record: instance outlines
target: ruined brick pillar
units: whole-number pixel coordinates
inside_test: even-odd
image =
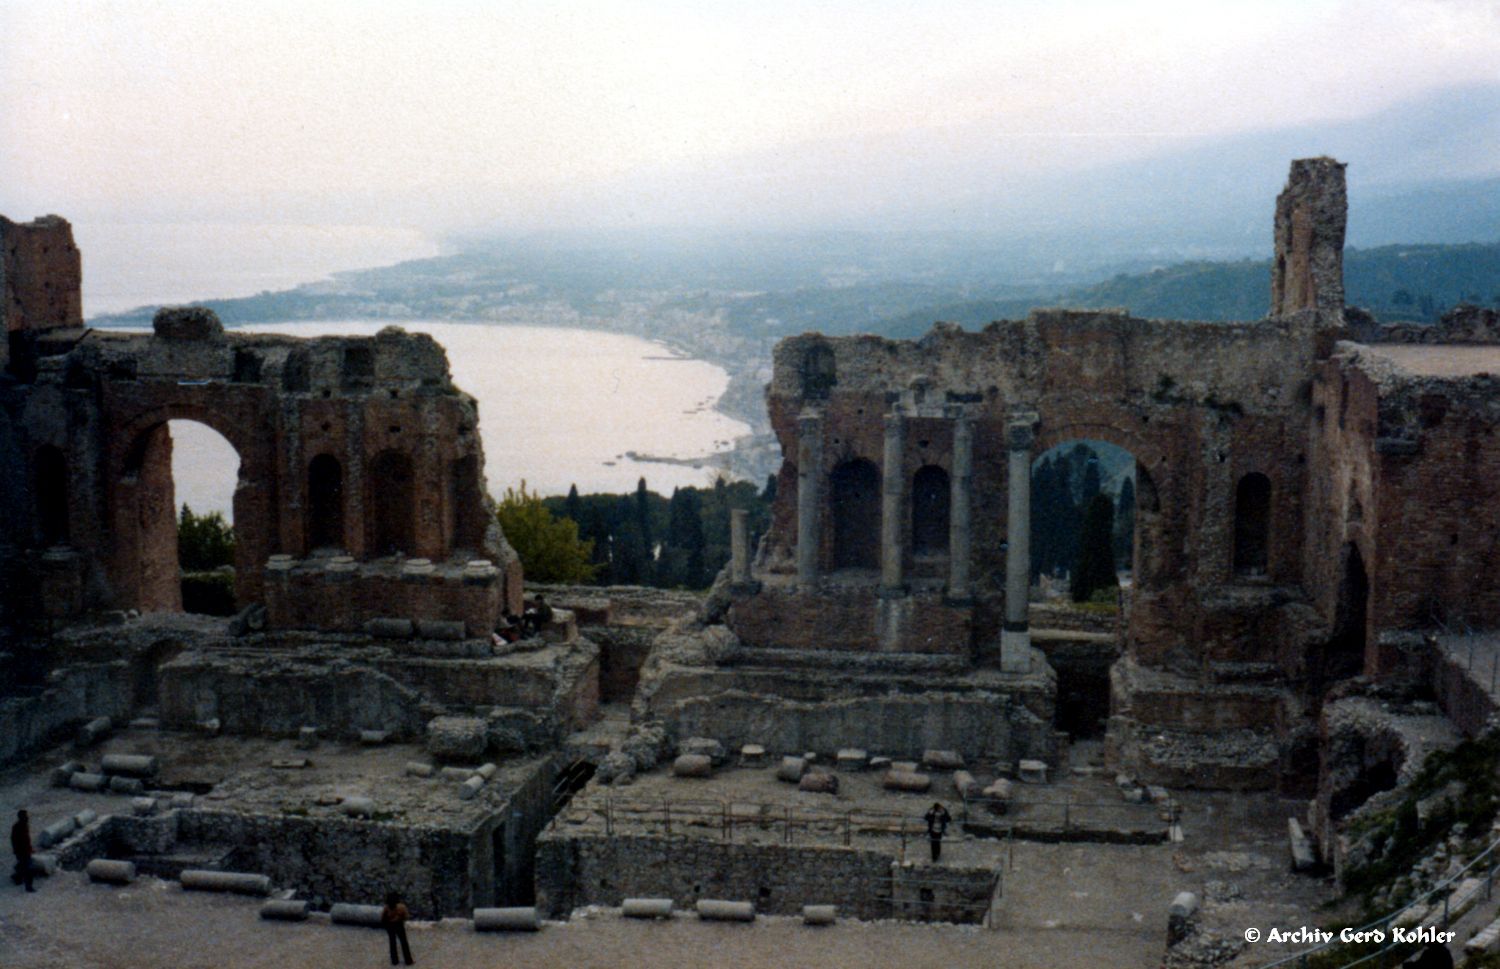
[[[1276,203],[1271,316],[1280,318],[1311,308],[1338,318],[1345,306],[1342,261],[1347,215],[1345,165],[1327,157],[1293,160],[1288,180]]]
[[[971,518],[972,443],[973,437],[972,424],[967,416],[960,413],[954,420],[950,490],[949,574],[948,596],[951,601],[964,602],[970,598]]]
[[[1032,419],[1014,420],[1008,425],[1006,439],[1008,458],[1007,490],[1008,494],[1005,617],[1002,631],[1001,666],[1003,671],[1020,672],[1028,671],[1030,662],[1029,607],[1029,574],[1031,449],[1034,442]]]
[[[893,411],[884,417],[883,485],[882,492],[882,566],[881,595],[893,596],[905,594],[904,571],[903,514],[905,499],[904,449],[905,441],[905,420],[899,412]]]
[[[797,563],[798,581],[805,585],[815,584],[818,577],[818,567],[820,532],[819,512],[822,474],[822,416],[814,412],[804,412],[798,419]]]

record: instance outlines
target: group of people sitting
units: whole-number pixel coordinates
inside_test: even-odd
[[[546,601],[544,595],[539,593],[534,600],[527,601],[523,608],[523,613],[518,617],[506,607],[492,637],[496,645],[513,643],[519,640],[540,634],[541,630],[553,620],[554,611]]]

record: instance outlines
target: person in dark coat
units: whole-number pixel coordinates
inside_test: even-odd
[[[18,812],[18,818],[11,830],[11,846],[16,859],[15,869],[12,878],[14,884],[24,884],[26,891],[31,892],[36,891],[33,884],[35,871],[32,858],[33,854],[28,812],[23,809]]]
[[[942,842],[947,827],[951,820],[951,816],[941,802],[935,802],[933,806],[925,815],[930,842],[932,862],[936,863],[940,857]]]
[[[381,912],[381,922],[388,935],[389,952],[392,965],[398,965],[398,940],[405,965],[414,965],[405,929],[405,924],[409,917],[409,912],[397,892],[389,892],[386,897],[386,902]]]

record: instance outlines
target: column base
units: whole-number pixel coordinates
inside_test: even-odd
[[[1031,640],[1029,630],[1014,630],[1004,629],[1001,634],[1001,658],[1000,667],[1002,672],[1019,673],[1027,673],[1031,671],[1032,655]]]
[[[877,589],[877,597],[885,599],[903,598],[910,593],[910,587],[904,584],[893,586],[882,585]]]

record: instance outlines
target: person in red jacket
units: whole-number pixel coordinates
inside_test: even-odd
[[[406,965],[414,965],[408,942],[405,927],[409,912],[397,892],[389,892],[386,897],[386,902],[381,912],[381,923],[387,931],[391,964],[398,965],[398,955],[397,944],[399,939],[401,952]]]

